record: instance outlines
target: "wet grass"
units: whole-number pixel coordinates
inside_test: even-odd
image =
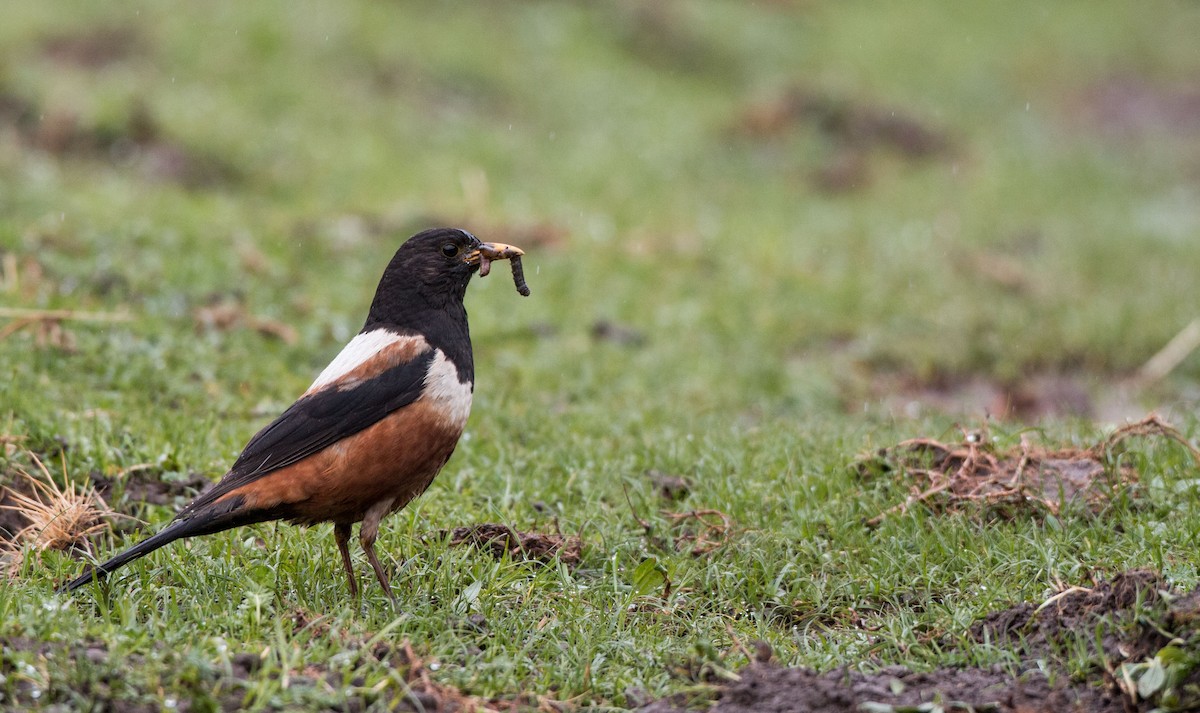
[[[1107,573],[1148,565],[1186,589],[1197,583],[1195,463],[1172,445],[1140,444],[1130,451],[1145,487],[1101,514],[1000,521],[914,509],[871,530],[862,523],[907,494],[897,481],[857,479],[850,466],[858,455],[917,435],[955,440],[955,422],[984,415],[894,412],[858,386],[880,373],[1017,380],[1033,370],[1066,371],[1107,386],[1125,379],[1198,314],[1200,129],[1176,108],[1200,95],[1193,6],[1071,3],[949,13],[938,3],[894,9],[826,4],[635,3],[436,5],[345,3],[103,6],[64,1],[25,6],[0,22],[0,305],[131,315],[123,322],[62,321],[67,337],[31,325],[0,339],[0,420],[6,480],[32,449],[85,483],[93,470],[112,478],[148,462],[166,478],[218,477],[250,435],[296,396],[360,324],[379,272],[404,236],[430,224],[453,223],[527,247],[528,300],[500,274],[474,284],[468,297],[479,378],[468,436],[427,496],[386,524],[380,541],[401,599],[398,611],[372,586],[360,606],[348,600],[328,528],[256,527],[171,547],[126,569],[106,588],[58,598],[52,587],[81,566],[61,552],[27,558],[18,578],[0,582],[0,707],[106,698],[158,708],[167,700],[276,707],[405,696],[395,669],[361,651],[408,637],[438,682],[487,699],[531,692],[583,705],[620,706],[692,686],[703,663],[740,666],[739,643],[768,640],[781,660],[822,668],[867,660],[935,665],[956,658],[934,642],[984,613]],[[769,133],[747,131],[747,117],[798,90],[885,117],[896,111],[945,139],[947,151],[917,158],[868,136],[789,114]],[[578,565],[530,563],[452,545],[433,533],[485,522],[581,536],[585,545]],[[1193,354],[1163,382],[1123,404],[1122,416],[1155,406],[1194,440],[1200,363]],[[1101,408],[1083,418],[996,424],[992,434],[1013,444],[1028,425],[1048,444],[1093,444],[1114,416]],[[257,320],[293,326],[294,340],[246,325],[210,329],[196,311],[223,299]],[[732,528],[707,533],[679,513],[709,508],[729,515]],[[664,500],[649,470],[687,478],[682,499]],[[95,542],[107,554],[140,535],[127,531]],[[173,507],[134,508],[153,530]],[[262,666],[235,676],[229,658],[248,653]],[[692,555],[699,534],[719,546]]]

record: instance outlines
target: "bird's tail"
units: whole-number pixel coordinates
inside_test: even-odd
[[[88,567],[82,575],[58,588],[57,593],[70,592],[106,576],[113,571],[174,541],[188,537],[211,534],[232,528],[287,516],[287,512],[280,508],[249,511],[240,509],[243,502],[241,497],[233,497],[207,506],[171,523],[159,532],[101,564]]]
[[[176,520],[159,532],[101,564],[88,567],[82,575],[60,587],[57,591],[63,593],[75,590],[105,576],[118,568],[174,541],[195,534],[192,522],[185,520]]]

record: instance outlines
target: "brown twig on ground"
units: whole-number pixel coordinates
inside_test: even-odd
[[[1089,450],[1096,456],[1104,456],[1119,443],[1129,438],[1158,436],[1167,438],[1183,446],[1188,450],[1196,464],[1200,465],[1200,449],[1193,445],[1176,429],[1165,422],[1156,414],[1152,413],[1142,420],[1133,424],[1129,424],[1114,431],[1105,441]]]
[[[735,525],[730,516],[716,509],[702,509],[677,513],[663,511],[663,516],[671,521],[672,525],[678,526],[689,521],[696,521],[702,526],[699,532],[684,532],[677,537],[677,542],[692,542],[691,555],[696,556],[706,554],[726,544],[732,535]]]
[[[134,316],[127,313],[94,312],[66,309],[31,309],[7,307],[0,307],[0,318],[25,319],[36,321],[85,321],[112,322],[131,321]]]
[[[123,313],[108,313],[58,309],[44,310],[0,307],[0,318],[9,318],[14,320],[0,328],[0,341],[28,327],[37,327],[35,338],[39,347],[54,346],[70,352],[74,351],[74,336],[62,327],[62,321],[82,321],[105,322],[130,321],[133,316]]]

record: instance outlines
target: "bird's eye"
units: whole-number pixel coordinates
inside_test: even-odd
[[[452,257],[456,256],[459,252],[459,247],[452,243],[446,243],[441,247],[441,251],[445,257]]]

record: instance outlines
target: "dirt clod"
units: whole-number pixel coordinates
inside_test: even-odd
[[[640,331],[634,328],[607,320],[602,319],[593,323],[591,330],[591,337],[598,342],[607,342],[626,347],[639,347],[644,345],[647,337]]]
[[[950,142],[947,135],[900,109],[851,100],[818,90],[802,87],[793,87],[772,98],[749,105],[737,125],[741,132],[755,137],[771,137],[785,132],[794,125],[809,124],[828,136],[852,147],[888,146],[912,158],[936,155],[950,150]]]
[[[1107,660],[1113,661],[1150,656],[1169,641],[1161,633],[1151,629],[1131,641],[1124,629],[1138,604],[1147,609],[1161,608],[1164,592],[1169,588],[1159,573],[1146,570],[1132,570],[1115,576],[1092,587],[1072,586],[1040,604],[1022,603],[1008,609],[990,613],[970,627],[967,635],[974,641],[1016,647],[1026,659],[1045,659],[1055,655],[1069,637],[1086,631],[1090,635],[1102,630],[1100,642]]]
[[[950,669],[917,673],[897,666],[875,673],[863,673],[842,669],[821,673],[805,668],[784,668],[767,665],[755,665],[741,671],[740,679],[722,689],[717,704],[708,710],[712,713],[847,713],[859,711],[903,711],[936,710],[928,705],[939,700],[945,713],[966,713],[970,711],[992,711],[1008,713],[1124,713],[1119,696],[1091,688],[1051,687],[1041,675],[1033,674],[1017,679],[1000,669]],[[670,713],[687,710],[680,700],[667,700],[639,709],[645,713]]]
[[[45,38],[41,48],[43,55],[57,63],[91,69],[99,69],[124,60],[141,53],[145,49],[143,39],[132,27],[114,26],[101,26],[74,33],[55,34]]]
[[[130,667],[142,666],[140,654],[125,655],[112,651],[106,642],[94,639],[71,643],[43,641],[24,637],[0,638],[0,693],[4,710],[27,710],[47,706],[73,709],[80,700],[87,700],[96,710],[125,711],[151,711],[161,709],[138,701],[163,695],[162,689],[139,690],[131,686],[107,686],[106,681],[120,680]],[[431,676],[431,661],[418,655],[407,639],[397,642],[380,641],[369,649],[360,641],[346,641],[347,646],[358,648],[361,659],[372,659],[394,669],[405,685],[378,690],[365,689],[361,676],[351,680],[352,687],[339,702],[338,711],[386,710],[405,711],[475,711],[479,713],[538,709],[539,703],[552,704],[549,699],[534,700],[532,709],[526,697],[490,700],[470,695]],[[234,653],[226,663],[200,667],[196,674],[196,690],[212,697],[200,697],[193,709],[185,700],[179,710],[206,710],[237,711],[245,709],[245,690],[257,679],[265,677],[276,680],[283,677],[293,686],[322,685],[334,690],[345,690],[344,671],[325,662],[313,662],[285,672],[273,667],[267,672],[262,655],[251,652]],[[31,654],[39,660],[76,661],[87,660],[90,667],[103,671],[96,682],[73,688],[68,676],[48,678],[36,685],[26,679]],[[183,667],[191,663],[177,652],[159,651],[160,656],[171,657]]]
[[[581,558],[582,542],[579,537],[554,533],[520,532],[506,525],[495,523],[484,523],[466,527],[455,528],[449,532],[451,546],[472,545],[489,552],[498,558],[507,555],[514,560],[534,560],[543,562],[560,561],[568,565],[578,564]],[[447,531],[440,531],[439,535],[444,536]]]
[[[21,480],[12,485],[0,490],[0,544],[10,540],[30,523],[28,519],[18,508],[12,507],[17,503],[10,491],[29,494],[28,488]]]
[[[814,132],[830,145],[826,155],[811,172],[811,181],[817,189],[831,193],[842,193],[863,188],[871,183],[871,158],[882,149],[912,162],[953,153],[952,141],[947,133],[903,109],[875,104],[869,101],[850,98],[806,86],[793,86],[777,92],[774,96],[748,103],[733,127],[734,133],[760,141],[778,139],[800,128]]]
[[[714,713],[844,713],[855,711],[992,711],[996,713],[1140,713],[1157,708],[1166,689],[1159,689],[1149,696],[1139,696],[1128,672],[1152,660],[1167,644],[1194,654],[1200,639],[1193,628],[1200,590],[1187,595],[1171,591],[1159,573],[1135,569],[1085,587],[1070,587],[1040,604],[1025,603],[988,615],[969,628],[967,640],[1014,648],[1022,661],[1015,667],[950,667],[919,673],[897,665],[866,672],[841,668],[825,672],[772,665],[761,653],[733,679],[722,681],[707,700],[677,696],[640,707],[642,713],[672,713],[706,709]],[[1179,664],[1185,668],[1178,672],[1176,710],[1196,710],[1192,686],[1200,677],[1194,664]],[[1081,674],[1068,670],[1064,663],[1082,650],[1091,650],[1093,665]]]

